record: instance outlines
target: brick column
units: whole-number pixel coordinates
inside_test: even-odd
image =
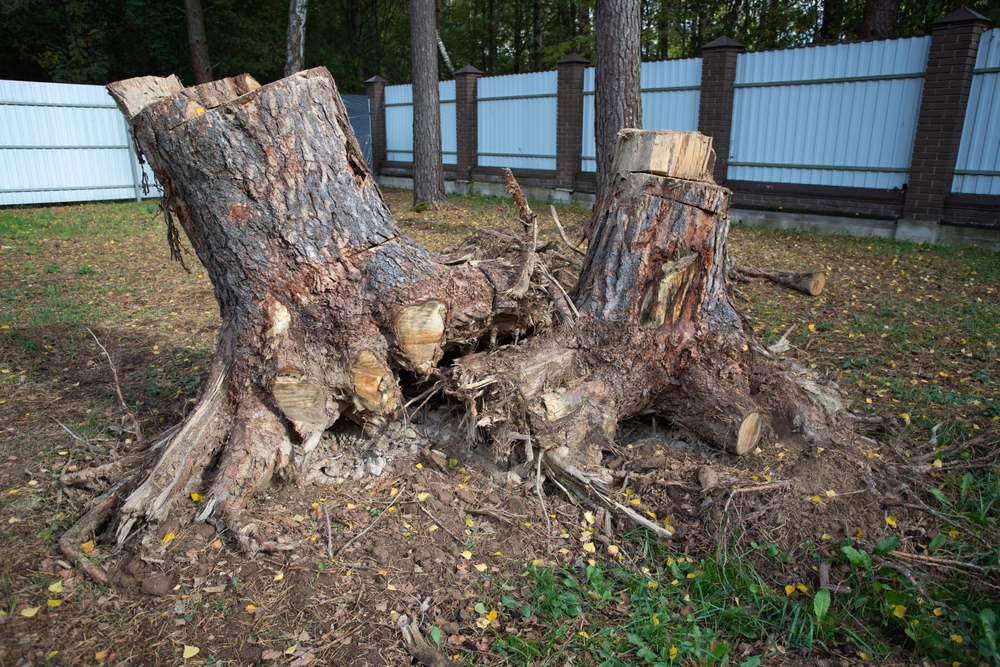
[[[722,36],[702,47],[702,71],[698,128],[700,132],[713,138],[713,147],[716,154],[716,159],[713,176],[717,183],[723,184],[727,178],[728,161],[730,156],[730,142],[733,114],[734,88],[736,74],[737,56],[745,51],[744,45],[726,36]]]
[[[578,54],[572,53],[558,62],[557,118],[556,137],[556,188],[573,189],[577,173],[580,171],[583,139],[583,82],[585,69],[590,64],[588,60]]]
[[[380,168],[387,158],[387,136],[385,110],[385,99],[384,90],[388,81],[383,77],[376,75],[365,81],[366,93],[370,102],[370,118],[372,138],[372,146],[373,164],[369,165],[373,174],[378,175]]]
[[[472,181],[472,172],[478,165],[478,115],[477,82],[482,72],[473,66],[467,65],[455,73],[457,159],[456,180]]]
[[[911,240],[935,241],[937,224],[942,218],[944,202],[951,189],[981,33],[989,26],[989,20],[968,8],[961,8],[932,23],[931,40],[902,219],[898,224],[896,237]]]

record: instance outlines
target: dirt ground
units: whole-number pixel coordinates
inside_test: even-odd
[[[209,525],[191,523],[199,498],[175,510],[170,520],[119,551],[107,533],[81,548],[110,572],[110,586],[95,585],[61,557],[54,544],[98,492],[64,489],[58,476],[114,460],[184,418],[211,359],[218,320],[211,286],[192,255],[189,274],[171,261],[152,205],[103,204],[22,211],[33,232],[13,225],[0,254],[0,567],[4,612],[0,619],[0,664],[196,665],[411,664],[395,624],[404,613],[440,630],[441,647],[458,664],[598,664],[569,643],[592,622],[616,624],[615,608],[573,621],[565,643],[549,648],[546,660],[520,659],[496,643],[501,637],[546,638],[552,629],[539,607],[535,570],[553,565],[629,567],[658,583],[660,569],[650,574],[649,541],[628,524],[576,505],[555,487],[547,487],[544,512],[532,486],[497,484],[489,466],[461,446],[444,445],[448,465],[439,466],[421,454],[400,454],[377,475],[302,488],[275,487],[246,511],[275,539],[296,545],[292,551],[247,559]],[[788,558],[770,563],[764,577],[774,586],[819,588],[817,558],[798,546],[808,542],[827,557],[847,537],[870,547],[889,534],[900,538],[899,550],[913,550],[952,526],[928,508],[920,476],[943,474],[958,466],[931,456],[903,470],[898,461],[926,456],[932,426],[942,421],[963,448],[996,443],[1000,410],[997,392],[997,262],[982,251],[944,251],[909,245],[827,238],[735,227],[730,236],[734,256],[749,265],[824,269],[829,282],[817,300],[763,282],[738,285],[736,299],[766,346],[795,324],[789,357],[813,371],[818,381],[839,383],[852,410],[871,419],[856,426],[862,435],[828,451],[798,451],[779,443],[740,459],[708,449],[654,417],[626,422],[606,463],[615,470],[621,501],[676,530],[666,549],[693,563],[774,543]],[[405,190],[385,194],[407,232],[436,251],[453,246],[478,226],[500,227],[513,217],[507,202],[463,197],[451,211],[413,213]],[[439,445],[427,429],[446,406],[429,406],[398,437],[398,453]],[[740,642],[732,660],[763,652],[768,664],[800,660],[779,641],[761,637]],[[810,660],[847,665],[859,660],[857,650],[843,643],[818,651]],[[365,457],[364,443],[345,435],[326,443],[344,461]],[[584,208],[560,207],[560,217],[572,236],[590,214]],[[111,371],[115,370],[124,403],[142,422],[142,439],[129,432]]]

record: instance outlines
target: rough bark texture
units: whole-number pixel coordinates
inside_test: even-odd
[[[184,5],[189,44],[196,84],[209,83],[213,79],[211,63],[209,57],[202,9],[201,0],[184,0]]]
[[[413,78],[412,88],[413,104],[413,128],[414,204],[427,204],[436,207],[446,203],[443,172],[437,56],[437,36],[434,0],[410,0],[411,41]]]
[[[618,132],[624,128],[642,128],[640,84],[641,46],[641,0],[597,0],[595,11],[595,128],[598,201],[601,201],[608,187]]]
[[[103,513],[126,494],[118,535],[123,541],[138,521],[161,522],[175,501],[196,490],[206,499],[200,519],[220,519],[246,550],[287,548],[258,541],[255,525],[245,524],[240,511],[250,495],[273,480],[298,481],[323,431],[342,417],[359,421],[371,435],[401,413],[405,381],[417,387],[432,376],[464,410],[457,411],[472,443],[481,442],[509,466],[543,466],[570,486],[627,515],[602,486],[601,460],[621,420],[642,413],[659,413],[717,447],[739,454],[777,439],[802,446],[826,442],[831,411],[748,334],[725,289],[728,191],[710,182],[711,140],[696,133],[621,133],[614,180],[596,216],[594,234],[571,295],[552,277],[537,241],[537,223],[511,176],[511,188],[527,232],[523,238],[504,237],[504,253],[444,262],[401,234],[366,166],[331,76],[320,67],[262,87],[246,75],[183,90],[175,77],[131,79],[109,86],[166,193],[166,199],[210,275],[223,317],[218,350],[201,398],[182,426],[153,445],[156,461],[119,484],[98,506]],[[72,530],[76,540],[98,523],[91,512]]]
[[[901,0],[866,0],[860,34],[861,40],[871,40],[890,39],[895,36],[895,29]]]
[[[148,479],[125,504],[126,525],[140,517],[154,521],[163,519],[173,499],[201,485],[201,474],[213,458],[221,455],[205,511],[234,521],[245,498],[276,474],[290,479],[305,465],[322,432],[343,414],[373,428],[396,416],[401,406],[398,369],[426,378],[447,348],[472,348],[481,337],[525,330],[538,323],[529,300],[516,301],[499,296],[516,281],[517,271],[498,265],[444,266],[399,231],[364,161],[332,79],[326,69],[309,70],[262,88],[247,76],[182,90],[174,79],[138,78],[108,86],[132,124],[140,145],[164,186],[166,197],[212,280],[223,318],[219,349],[207,388],[184,429],[171,440]],[[255,548],[248,532],[242,541]]]
[[[308,0],[290,0],[286,41],[286,62],[284,72],[285,78],[302,70],[304,65],[304,42]]]

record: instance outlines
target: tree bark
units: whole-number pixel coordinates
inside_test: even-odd
[[[728,191],[711,182],[711,139],[696,133],[622,132],[610,187],[603,201],[577,285],[568,296],[546,268],[545,248],[536,248],[537,222],[514,184],[516,203],[529,230],[524,239],[505,238],[497,251],[467,263],[445,263],[406,237],[396,224],[367,168],[331,76],[319,67],[262,87],[247,75],[183,90],[175,77],[131,79],[108,86],[164,188],[167,207],[175,213],[212,281],[222,316],[219,346],[200,400],[183,425],[150,448],[158,458],[110,490],[94,511],[109,512],[119,496],[129,495],[120,510],[119,542],[141,521],[161,522],[178,499],[198,490],[205,499],[199,518],[221,521],[247,552],[290,546],[268,541],[240,514],[249,497],[272,481],[300,481],[323,431],[342,416],[357,421],[371,434],[398,416],[403,400],[402,376],[416,387],[433,375],[464,406],[470,441],[489,445],[497,462],[543,465],[565,483],[628,515],[604,488],[601,460],[621,420],[644,412],[664,415],[712,445],[740,454],[779,438],[787,446],[823,444],[831,437],[827,419],[833,419],[746,330],[725,289]],[[101,523],[91,512],[79,521],[63,547],[67,555]],[[437,368],[449,349],[457,358]]]
[[[184,5],[189,44],[196,83],[201,84],[207,83],[213,80],[212,67],[209,58],[202,8],[200,0],[184,0]]]
[[[895,30],[900,4],[899,0],[866,0],[860,34],[860,38],[864,40],[873,40],[890,39],[895,36]]]
[[[444,189],[437,55],[437,36],[434,0],[410,0],[411,41],[413,78],[412,86],[413,106],[413,165],[414,205],[426,204],[436,208],[445,204],[447,200]]]
[[[284,72],[285,78],[303,70],[305,30],[308,0],[290,0],[286,42],[286,62]]]
[[[640,88],[641,44],[641,0],[597,0],[595,12],[595,131],[598,202],[602,201],[610,182],[610,170],[619,131],[625,128],[642,128],[642,121]]]

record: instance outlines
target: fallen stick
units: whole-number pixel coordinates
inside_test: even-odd
[[[393,505],[399,503],[405,490],[405,485],[399,492],[398,496],[390,501],[388,505],[382,511],[364,530],[349,540],[343,545],[338,550],[330,559],[339,557],[346,549],[358,539],[371,530],[383,518],[389,513],[388,510]]]
[[[460,546],[465,546],[465,542],[462,540],[449,529],[439,520],[425,507],[421,505],[420,509],[435,522],[435,525],[437,525],[456,541]]]
[[[990,573],[995,570],[987,567],[959,561],[926,555],[912,554],[893,550],[887,554],[893,557],[935,565],[960,568],[972,570],[983,573]]]
[[[795,290],[810,296],[818,296],[825,286],[825,274],[821,272],[799,272],[775,269],[758,269],[738,264],[734,264],[729,271],[730,277],[736,280],[763,279]]]
[[[576,246],[570,242],[559,220],[555,207],[550,204],[550,212],[559,234],[564,243],[573,251],[581,255],[585,255],[585,252],[581,250]]]

